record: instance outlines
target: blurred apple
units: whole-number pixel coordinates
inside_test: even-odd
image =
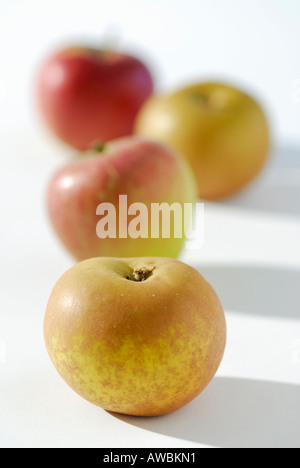
[[[179,90],[170,94],[156,95],[149,98],[140,111],[136,119],[135,132],[168,145],[184,155],[190,163],[194,171],[198,187],[198,196],[203,199],[212,200],[230,196],[243,188],[259,174],[266,162],[270,146],[270,139],[268,123],[263,110],[256,100],[236,88],[220,83],[209,82],[196,84]]]
[[[168,207],[175,203],[184,212],[185,203],[193,204],[196,200],[196,185],[192,171],[185,159],[179,156],[172,150],[160,144],[152,142],[140,137],[132,136],[110,142],[94,151],[80,156],[77,160],[58,170],[53,176],[49,184],[47,202],[50,216],[54,229],[65,246],[77,260],[100,256],[129,257],[153,256],[178,257],[185,241],[183,222],[170,213],[170,236],[163,237],[159,224],[160,219],[156,222],[153,216],[150,220],[152,207],[165,203]],[[136,220],[136,236],[130,234],[130,228]],[[182,236],[178,238],[175,231],[181,227]],[[126,196],[127,200],[120,205],[120,196]],[[156,223],[153,230],[157,233],[157,237],[152,235],[152,222]],[[134,204],[136,211],[129,212],[129,207]],[[102,221],[102,234],[97,228]]]
[[[46,59],[38,72],[37,85],[37,105],[46,122],[51,129],[61,140],[75,148],[83,150],[105,141],[132,134],[134,120],[139,109],[143,103],[153,92],[153,79],[148,68],[137,58],[110,50],[99,50],[87,47],[73,47],[58,51]]]

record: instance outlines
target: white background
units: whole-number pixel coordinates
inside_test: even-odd
[[[179,447],[300,446],[300,289],[300,64],[299,55],[300,33],[300,4],[297,0],[203,1],[152,0],[148,3],[141,1],[43,0],[0,0],[0,183],[1,217],[0,248],[0,447]],[[205,243],[200,252],[183,251],[182,259],[197,267],[217,290],[225,308],[228,327],[228,343],[224,359],[216,377],[201,396],[181,410],[161,418],[117,418],[84,401],[67,387],[53,368],[45,351],[42,334],[42,322],[49,294],[58,277],[74,262],[56,239],[48,222],[44,199],[46,185],[53,171],[72,157],[72,151],[55,141],[37,117],[33,96],[35,74],[41,60],[54,46],[73,41],[107,43],[142,56],[153,70],[157,90],[166,90],[201,79],[213,78],[233,83],[255,95],[265,107],[272,128],[274,149],[267,169],[250,188],[225,203],[205,204]]]

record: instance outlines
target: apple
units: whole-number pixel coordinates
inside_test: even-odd
[[[54,133],[64,142],[77,149],[84,150],[105,141],[132,134],[134,120],[139,109],[145,100],[152,94],[154,85],[150,71],[146,65],[138,58],[111,50],[101,50],[88,47],[71,47],[56,52],[46,59],[39,69],[36,87],[37,99],[37,105],[45,121]]]
[[[109,411],[140,416],[151,416],[164,414],[180,408],[196,397],[208,384],[215,375],[223,356],[226,338],[226,324],[222,305],[212,286],[193,268],[175,259],[150,257],[123,259],[102,257],[84,260],[72,267],[59,279],[51,293],[44,320],[44,337],[47,350],[56,369],[69,386],[87,400]]]
[[[178,257],[185,243],[187,230],[183,225],[187,226],[193,222],[193,213],[185,219],[173,215],[173,211],[169,210],[169,218],[165,217],[170,228],[166,235],[162,232],[161,212],[158,217],[151,217],[154,208],[162,207],[171,208],[174,203],[183,212],[186,204],[194,205],[196,198],[196,185],[192,171],[185,159],[163,145],[138,136],[130,136],[109,142],[96,150],[82,154],[77,159],[57,170],[52,176],[47,189],[47,207],[54,230],[68,251],[78,260],[101,256],[131,257],[154,256]],[[132,226],[137,228],[132,234]],[[178,228],[182,228],[178,236]]]
[[[267,119],[263,110],[255,99],[234,87],[219,82],[203,82],[183,88],[168,94],[154,95],[148,99],[139,112],[135,124],[135,133],[151,138],[168,145],[178,151],[187,158],[193,169],[197,182],[199,197],[204,200],[213,200],[231,196],[241,190],[257,176],[264,166],[268,157],[270,145],[270,133]]]

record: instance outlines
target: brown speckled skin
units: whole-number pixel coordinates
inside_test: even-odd
[[[107,410],[131,415],[150,416],[165,414],[179,408],[192,400],[204,389],[216,373],[224,353],[226,338],[226,324],[222,306],[214,290],[196,270],[174,259],[160,258],[118,259],[114,258],[94,258],[79,263],[66,272],[55,285],[47,307],[44,324],[44,337],[49,356],[58,371],[71,388],[91,402]],[[133,270],[145,267],[154,268],[153,272],[143,283],[125,279]]]

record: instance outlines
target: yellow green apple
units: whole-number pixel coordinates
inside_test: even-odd
[[[49,356],[60,375],[73,390],[92,403],[110,411],[139,416],[151,416],[164,414],[180,408],[195,398],[208,384],[215,375],[223,356],[226,338],[226,324],[222,305],[212,286],[193,268],[175,259],[150,257],[121,259],[104,257],[85,260],[70,268],[56,283],[49,299],[44,321],[44,337]]]
[[[53,227],[62,243],[77,260],[100,256],[132,257],[155,256],[177,257],[184,246],[188,229],[184,229],[184,218],[172,216],[173,211],[169,210],[169,233],[163,234],[158,217],[150,217],[154,207],[171,208],[174,203],[184,211],[185,204],[194,204],[197,198],[196,185],[193,173],[188,163],[173,150],[163,145],[141,137],[132,136],[112,141],[90,152],[80,154],[78,158],[55,172],[51,178],[47,193],[47,206]],[[136,227],[135,233],[131,234],[131,227]],[[181,227],[181,233],[175,232]],[[186,225],[190,224],[188,219]]]
[[[264,166],[268,157],[270,145],[270,134],[268,122],[264,111],[256,99],[236,88],[219,82],[203,82],[183,88],[169,94],[154,95],[148,99],[139,112],[136,119],[135,128],[136,134],[147,136],[170,146],[187,158],[193,168],[198,187],[198,196],[202,199],[212,200],[230,196],[242,189],[258,175]]]

